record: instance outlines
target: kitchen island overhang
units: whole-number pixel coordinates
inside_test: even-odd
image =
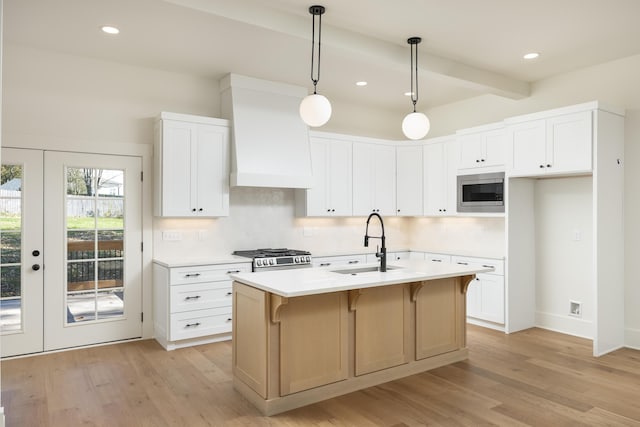
[[[321,268],[234,274],[232,367],[234,388],[250,401],[265,415],[271,415],[466,359],[466,289],[475,275],[492,269],[452,264],[436,264],[420,261],[395,261],[388,272],[368,271],[376,265],[363,266],[352,272]]]

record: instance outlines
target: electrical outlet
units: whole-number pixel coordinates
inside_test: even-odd
[[[182,233],[178,231],[163,231],[162,234],[162,240],[167,241],[178,241],[182,240]]]
[[[570,308],[569,315],[571,316],[578,317],[582,317],[581,302],[574,301],[570,301]]]
[[[581,232],[580,230],[574,230],[573,233],[573,240],[576,241],[581,241],[582,237]]]

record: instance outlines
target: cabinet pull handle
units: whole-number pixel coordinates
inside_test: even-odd
[[[466,262],[457,262],[457,264],[464,265],[468,265],[468,263]]]
[[[232,318],[227,318],[226,322],[227,321],[228,322],[232,321]]]
[[[232,292],[228,292],[227,291],[226,296],[231,296],[232,294]]]
[[[227,274],[231,274],[240,273],[240,270],[231,270],[227,271]]]
[[[322,263],[321,262],[320,267],[324,267],[329,266],[332,264],[330,263]]]
[[[196,323],[187,324],[186,323],[185,328],[196,327],[200,326],[201,323],[200,322],[196,322]]]
[[[432,262],[442,262],[442,260],[438,259],[431,259]]]
[[[194,299],[196,300],[202,297],[199,295],[195,295],[197,296],[189,296],[185,297],[185,300],[194,300]]]
[[[487,265],[483,264],[482,267],[489,268],[495,268],[495,266],[491,265]]]
[[[357,260],[352,260],[347,262],[349,263],[347,264],[356,264],[360,262]]]
[[[481,162],[485,162],[485,159],[481,159]]]
[[[198,273],[189,273],[184,275],[186,276],[184,277],[198,277],[202,274]]]

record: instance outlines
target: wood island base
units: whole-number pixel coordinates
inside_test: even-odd
[[[292,297],[284,297],[235,281],[233,293],[233,358],[232,363],[234,388],[265,415],[272,415],[467,359],[465,293],[474,275],[467,275]]]

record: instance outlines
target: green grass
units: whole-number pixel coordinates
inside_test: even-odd
[[[95,226],[94,218],[90,217],[72,217],[67,219],[67,229],[93,229]],[[123,218],[102,217],[98,219],[98,224],[100,229],[123,229]],[[18,217],[0,217],[0,230],[11,230],[16,231],[20,230],[21,224],[21,219]]]

